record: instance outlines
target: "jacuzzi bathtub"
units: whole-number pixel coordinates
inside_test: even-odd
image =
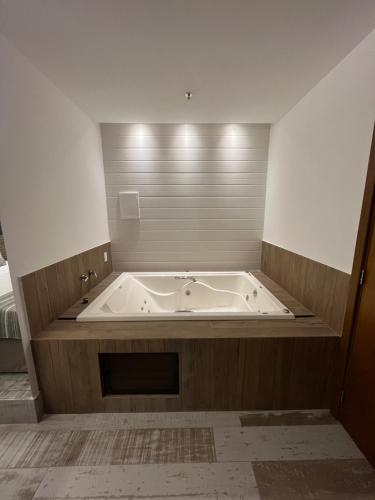
[[[293,314],[260,283],[251,273],[241,272],[187,272],[185,273],[123,273],[117,278],[77,317],[77,321],[130,321],[161,320],[243,319],[249,318],[288,319],[294,318]]]

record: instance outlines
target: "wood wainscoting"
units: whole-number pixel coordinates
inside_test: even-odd
[[[261,270],[268,276],[291,294],[330,326],[336,332],[341,335],[343,328],[346,306],[348,298],[350,275],[341,271],[269,243],[262,241],[262,259]]]
[[[55,337],[32,340],[34,355],[47,413],[69,413],[151,411],[245,410],[271,410],[328,408],[330,400],[333,358],[339,337],[281,338],[239,338],[151,339],[129,340],[109,338],[102,334],[102,338],[62,339],[56,331]],[[98,353],[177,353],[179,361],[180,394],[160,395],[119,395],[103,396]],[[195,322],[189,322],[192,329]]]
[[[81,253],[21,277],[21,281],[30,330],[32,337],[45,328],[71,306],[112,272],[111,249],[109,242]],[[87,282],[80,281],[80,275],[87,274],[89,270],[95,270],[97,277],[92,276]],[[104,263],[104,252],[107,252],[108,261]]]

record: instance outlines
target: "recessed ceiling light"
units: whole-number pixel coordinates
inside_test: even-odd
[[[192,98],[192,93],[191,91],[187,91],[185,94],[185,98],[188,100],[191,100]]]

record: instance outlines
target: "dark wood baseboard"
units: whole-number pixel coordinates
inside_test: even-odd
[[[342,334],[349,288],[350,275],[343,272],[277,246],[267,242],[262,241],[262,263],[261,268],[264,273],[285,289],[331,327],[337,333]]]
[[[33,337],[56,319],[66,310],[112,272],[111,250],[110,243],[106,243],[26,275],[21,278],[21,282],[31,335]],[[92,277],[86,282],[80,281],[80,275],[87,273],[91,269],[96,271],[97,277]],[[108,257],[108,261],[104,262],[103,254],[106,250]]]

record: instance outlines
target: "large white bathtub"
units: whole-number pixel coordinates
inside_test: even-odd
[[[125,321],[166,320],[238,319],[254,318],[259,319],[294,318],[293,314],[256,279],[251,273],[241,272],[188,272],[186,273],[123,273],[116,279],[77,317],[77,321]]]

